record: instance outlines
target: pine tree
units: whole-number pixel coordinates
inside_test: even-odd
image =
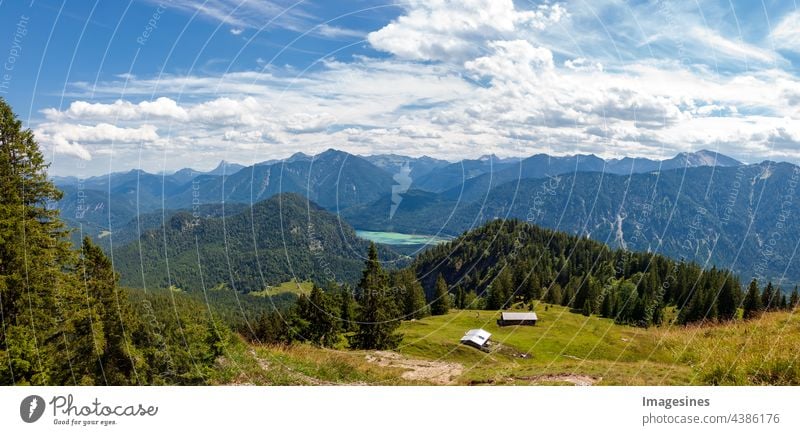
[[[85,312],[73,305],[76,300],[76,284],[74,275],[66,272],[75,265],[75,254],[71,251],[66,231],[54,207],[48,207],[48,203],[58,201],[62,194],[47,178],[46,171],[47,165],[31,131],[24,128],[4,100],[0,97],[0,314],[4,327],[0,329],[0,343],[4,344],[0,354],[0,384],[50,384],[83,382],[57,367],[67,365],[70,354],[59,354],[59,349],[63,349],[64,328],[71,325],[70,319]]]
[[[91,326],[90,331],[103,344],[93,351],[99,357],[94,360],[92,377],[100,383],[106,383],[110,385],[122,385],[137,381],[137,369],[144,370],[137,356],[137,351],[128,331],[134,331],[140,328],[140,322],[134,315],[128,299],[128,293],[117,286],[119,278],[114,271],[110,260],[101,249],[85,236],[81,248],[80,257],[76,270],[80,286],[85,293],[86,299],[98,320]],[[75,370],[74,363],[71,370]]]
[[[743,317],[746,319],[750,319],[757,318],[760,314],[762,310],[762,301],[758,286],[757,281],[754,279],[749,286],[743,302],[743,306],[744,312]]]
[[[465,297],[466,296],[462,286],[461,287],[460,285],[456,287],[455,298],[455,308],[459,309],[463,309],[465,305],[464,301]]]
[[[604,296],[602,301],[601,308],[601,316],[608,318],[614,318],[614,294],[609,290]]]
[[[800,295],[798,292],[798,288],[799,287],[795,286],[792,292],[789,300],[789,304],[788,308],[791,310],[797,309],[800,302]]]
[[[557,283],[553,283],[545,294],[544,298],[547,303],[554,304],[561,304],[563,296],[562,290],[561,286]]]
[[[324,293],[320,287],[314,285],[309,296],[301,295],[298,301],[299,311],[299,315],[307,322],[304,329],[303,334],[305,338],[317,345],[324,347],[332,347],[338,340],[338,334],[340,330],[339,315],[339,310],[328,295]]]
[[[588,317],[591,316],[592,312],[592,305],[589,299],[587,298],[584,302],[584,304],[581,312],[582,312],[583,315]]]
[[[448,313],[450,308],[450,297],[447,284],[442,275],[440,273],[436,279],[434,299],[431,303],[431,315],[443,315]]]
[[[394,332],[399,326],[398,311],[388,291],[388,279],[380,264],[375,244],[371,243],[369,248],[368,255],[359,288],[358,331],[355,336],[352,344],[354,348],[363,349],[387,349],[396,347],[402,337]]]
[[[739,305],[740,291],[738,284],[732,276],[728,276],[725,280],[720,291],[717,303],[718,313],[720,320],[733,320],[736,315],[737,309]]]
[[[773,311],[776,307],[776,293],[772,283],[768,282],[767,286],[765,287],[761,296],[761,305],[765,311]]]
[[[424,289],[420,283],[412,269],[404,269],[392,275],[393,280],[392,287],[400,292],[400,300],[403,310],[403,317],[407,319],[420,319],[428,315],[428,312]]]
[[[340,299],[340,312],[341,326],[344,332],[353,332],[357,330],[356,311],[356,302],[354,298],[352,289],[346,285],[341,288],[339,295]]]

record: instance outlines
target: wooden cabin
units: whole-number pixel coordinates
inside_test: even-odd
[[[535,326],[538,318],[535,312],[502,312],[499,319],[497,321],[498,326],[513,326],[517,325],[528,326]]]
[[[492,334],[482,329],[474,329],[466,332],[464,336],[460,339],[461,344],[467,345],[484,351],[488,347],[489,339]]]

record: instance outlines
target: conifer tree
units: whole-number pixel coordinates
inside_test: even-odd
[[[770,281],[764,289],[761,296],[761,302],[762,308],[766,311],[773,311],[776,307],[776,293],[772,283]]]
[[[739,305],[740,291],[738,281],[732,276],[728,276],[725,280],[720,291],[717,303],[718,307],[718,315],[721,320],[733,320],[736,315],[737,309]]]
[[[339,294],[340,300],[340,311],[341,327],[344,332],[353,332],[357,330],[356,311],[356,302],[352,290],[348,285],[343,285]]]
[[[339,310],[328,295],[326,295],[320,287],[313,285],[310,295],[306,298],[305,294],[300,297],[301,316],[307,323],[305,328],[303,334],[308,340],[317,345],[324,347],[332,347],[338,340],[338,333],[340,329],[339,318]]]
[[[431,303],[431,315],[443,315],[448,313],[450,308],[450,298],[447,284],[442,275],[440,273],[436,279],[434,299]]]
[[[400,301],[403,311],[404,318],[409,319],[420,319],[428,315],[428,312],[424,289],[420,283],[412,269],[404,269],[394,274],[392,288],[399,290],[400,296]]]
[[[118,287],[118,276],[114,271],[110,260],[100,248],[92,242],[90,238],[85,237],[82,243],[78,265],[76,269],[80,288],[85,292],[86,300],[91,304],[88,308],[95,313],[99,321],[92,325],[89,331],[102,340],[102,346],[95,350],[97,357],[94,364],[93,377],[100,382],[112,385],[123,385],[136,381],[137,369],[143,369],[135,347],[130,336],[130,331],[135,331],[140,327],[140,323],[134,315],[128,299],[127,292]]]
[[[4,344],[0,353],[0,384],[28,384],[79,383],[70,374],[58,369],[69,355],[58,355],[59,339],[63,339],[64,327],[70,324],[69,319],[78,314],[85,315],[79,308],[71,305],[76,301],[75,276],[67,271],[75,265],[75,256],[66,237],[67,233],[54,207],[48,207],[48,203],[58,201],[62,194],[46,176],[47,165],[31,130],[24,128],[4,99],[0,98],[0,314],[4,327],[0,329],[0,343]]]
[[[744,311],[743,316],[746,319],[750,319],[757,318],[762,310],[762,301],[757,282],[754,278],[751,282],[749,286],[743,302],[743,307]]]
[[[352,343],[353,347],[361,349],[387,349],[396,347],[402,337],[395,332],[400,323],[398,319],[398,311],[388,291],[388,279],[380,264],[375,244],[371,243],[369,249],[364,271],[358,287],[359,291],[358,330]]]
[[[789,300],[789,304],[788,309],[793,310],[797,308],[799,303],[800,303],[800,295],[798,292],[798,288],[799,287],[795,286],[792,292]]]

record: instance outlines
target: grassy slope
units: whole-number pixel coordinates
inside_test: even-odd
[[[284,282],[276,286],[270,286],[264,290],[252,292],[248,293],[252,296],[275,296],[286,293],[289,293],[297,295],[305,294],[306,295],[310,294],[313,284],[311,281],[301,281],[294,280],[290,281]]]
[[[371,363],[367,360],[368,352],[358,351],[342,351],[316,348],[305,344],[287,346],[265,346],[249,344],[238,338],[226,349],[224,357],[219,358],[216,368],[208,383],[214,385],[389,385],[412,385],[416,383],[402,378],[403,369],[379,366]],[[420,381],[415,384],[425,384]]]
[[[587,317],[569,312],[565,307],[550,306],[546,312],[543,308],[537,310],[539,321],[536,327],[525,326],[500,328],[496,325],[497,313],[492,311],[454,311],[445,316],[430,317],[420,321],[404,323],[402,330],[405,335],[400,351],[405,354],[434,359],[439,358],[461,362],[466,368],[459,383],[513,384],[530,382],[529,378],[547,375],[579,374],[599,379],[605,384],[652,384],[665,374],[669,374],[666,384],[685,384],[689,379],[689,370],[685,367],[672,367],[664,362],[669,359],[669,351],[656,345],[657,338],[652,331],[614,324],[611,320],[593,316]],[[505,346],[506,351],[501,350],[488,354],[455,344],[466,330],[481,327],[492,334],[492,340]],[[516,357],[512,353],[527,353],[532,357],[526,359]]]
[[[753,384],[800,384],[800,316],[783,313],[772,313],[757,321],[708,326],[682,327],[677,326],[643,329],[613,324],[612,320],[571,313],[564,307],[551,306],[548,310],[538,309],[539,323],[534,327],[498,327],[495,322],[497,314],[486,311],[456,311],[446,315],[405,323],[402,328],[405,336],[400,352],[417,357],[458,361],[465,365],[465,371],[458,383],[530,383],[531,379],[545,375],[578,374],[598,378],[600,384],[623,385]],[[498,353],[486,354],[455,344],[462,333],[478,326],[492,333],[494,341],[532,355],[529,360]]]
[[[527,385],[534,384],[572,384],[565,377],[577,375],[602,385],[800,384],[800,316],[784,313],[772,313],[759,320],[722,325],[687,327],[667,327],[644,329],[618,325],[607,319],[571,313],[563,307],[551,306],[546,312],[542,306],[537,311],[541,322],[535,327],[496,327],[496,312],[467,310],[405,323],[400,327],[405,339],[396,351],[404,358],[442,363],[459,363],[464,370],[452,380],[457,384]],[[402,385],[427,382],[402,379],[403,368],[381,366],[367,360],[375,352],[327,350],[305,345],[285,347],[249,345],[239,341],[232,344],[220,362],[212,384],[302,385],[355,384]],[[490,354],[457,344],[464,331],[481,326],[493,334],[492,339],[503,346]],[[528,359],[518,357],[519,352],[532,354]]]

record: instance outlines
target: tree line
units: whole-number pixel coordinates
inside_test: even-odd
[[[744,293],[738,277],[729,271],[716,268],[704,269],[695,263],[674,260],[658,254],[614,250],[601,243],[582,237],[542,228],[516,220],[495,220],[452,241],[421,253],[411,265],[432,300],[439,292],[440,280],[448,281],[455,307],[498,310],[536,301],[566,306],[586,315],[599,315],[613,319],[619,323],[645,327],[664,323],[666,307],[673,306],[676,310],[675,323],[686,324],[704,321],[725,321],[737,318],[742,307],[746,318],[761,309],[754,303],[773,309],[796,307],[796,290],[787,301],[785,295],[770,284],[764,290],[767,296],[754,297]]]
[[[396,331],[403,319],[422,318],[430,314],[422,286],[410,270],[401,270],[390,273],[382,267],[376,246],[373,242],[369,247],[361,279],[355,289],[346,284],[330,283],[325,289],[315,284],[309,295],[300,295],[292,308],[262,314],[252,327],[240,327],[240,332],[251,340],[262,343],[278,343],[289,344],[300,341],[312,343],[319,346],[358,349],[388,349],[396,347],[402,338]]]
[[[215,361],[230,338],[230,330],[207,316],[192,300],[138,292],[132,295],[117,285],[119,278],[103,251],[87,237],[76,250],[69,240],[70,233],[51,204],[61,199],[62,194],[46,176],[47,165],[32,132],[24,128],[4,100],[0,97],[0,324],[0,385],[83,385],[96,384],[121,385],[196,384],[206,379]]]

